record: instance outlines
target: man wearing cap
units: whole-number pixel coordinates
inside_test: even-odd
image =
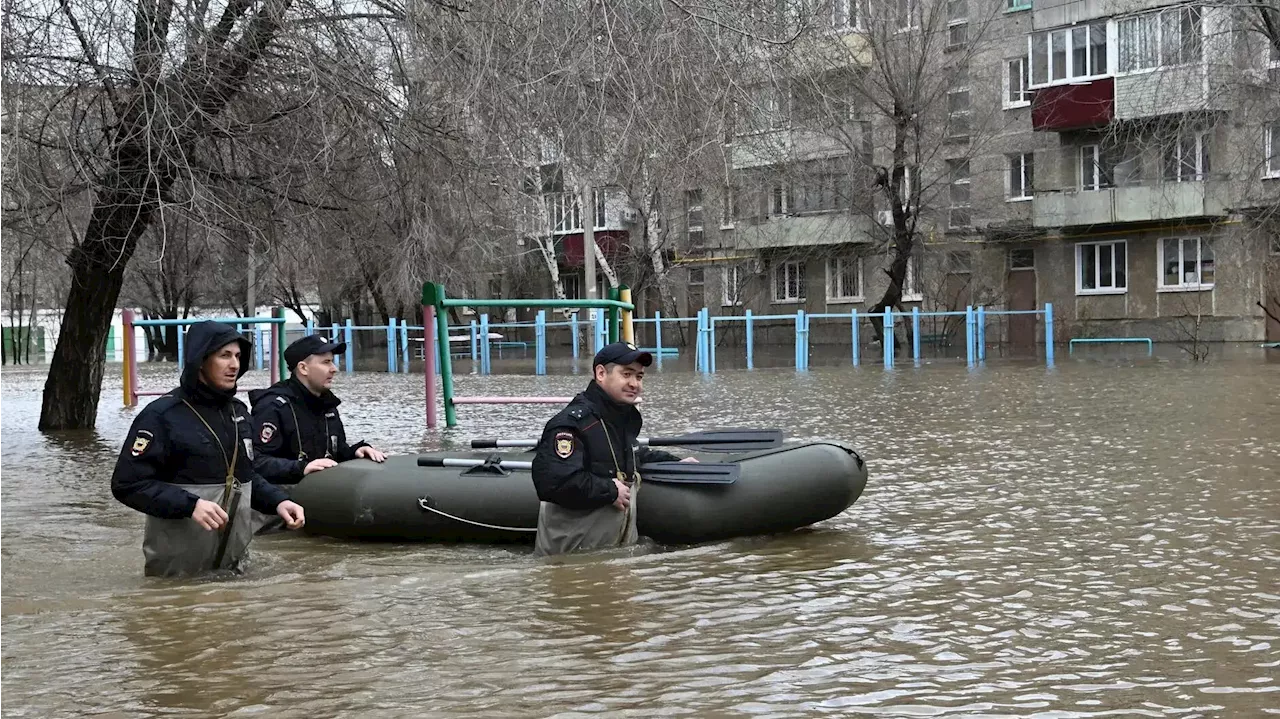
[[[542,556],[633,544],[638,538],[632,494],[641,478],[636,469],[647,462],[675,461],[679,458],[669,453],[635,445],[643,424],[638,408],[645,370],[652,362],[652,356],[628,343],[610,343],[594,356],[592,382],[545,425],[532,465],[532,478],[541,502],[534,555]]]
[[[385,455],[363,441],[349,446],[338,410],[340,400],[330,391],[337,371],[333,356],[344,351],[346,345],[318,335],[310,335],[295,341],[286,348],[284,355],[291,376],[266,389],[250,391],[254,427],[255,467],[264,478],[276,484],[296,484],[306,475],[355,458],[365,458],[377,462],[385,461]]]

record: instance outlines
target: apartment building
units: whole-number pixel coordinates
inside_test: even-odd
[[[1137,335],[1173,341],[1193,332],[1202,340],[1280,341],[1280,326],[1267,320],[1262,305],[1280,303],[1280,103],[1280,55],[1253,26],[1248,8],[1164,0],[1002,0],[993,14],[982,0],[950,0],[933,9],[945,15],[945,24],[905,19],[900,32],[946,33],[930,45],[953,75],[932,122],[938,125],[920,165],[906,167],[898,184],[914,200],[920,243],[910,260],[903,290],[903,306],[934,310],[981,304],[994,308],[1027,309],[1054,303],[1060,337]],[[850,105],[835,112],[848,121],[820,126],[810,122],[842,97],[841,83],[870,66],[874,49],[864,46],[850,54],[847,68],[824,63],[822,75],[760,83],[726,132],[723,158],[730,180],[721,187],[686,187],[671,218],[684,238],[679,250],[688,313],[704,305],[720,313],[843,312],[871,307],[885,291],[892,211],[874,185],[876,168],[891,166],[894,131],[883,114]],[[833,32],[856,44],[862,28],[857,3],[825,3]],[[1043,340],[1035,323],[1009,323],[999,339],[1028,346]],[[906,0],[895,5],[907,19],[917,6]],[[963,55],[963,69],[947,63],[948,54]]]

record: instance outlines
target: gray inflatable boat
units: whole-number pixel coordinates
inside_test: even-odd
[[[307,533],[350,539],[404,541],[497,543],[533,542],[540,505],[528,471],[479,467],[467,469],[419,466],[419,457],[435,455],[391,456],[382,464],[357,459],[308,476],[290,489],[291,497],[305,508]],[[744,454],[696,454],[702,461],[738,463],[741,475],[731,484],[661,483],[643,481],[635,496],[639,533],[661,544],[689,544],[792,530],[831,518],[851,506],[861,494],[868,478],[865,464],[856,451],[835,443],[815,442]],[[505,453],[502,459],[530,461],[531,453]],[[487,458],[492,453],[448,453],[449,457]]]

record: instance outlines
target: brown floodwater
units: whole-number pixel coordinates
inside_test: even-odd
[[[644,414],[651,433],[731,426],[782,427],[792,439],[829,438],[852,443],[867,459],[871,478],[861,499],[843,514],[804,531],[689,547],[644,548],[579,556],[560,565],[533,560],[527,548],[349,543],[294,534],[259,537],[247,576],[229,580],[156,580],[141,576],[141,516],[111,499],[111,468],[135,411],[119,408],[119,365],[109,367],[97,430],[43,435],[35,430],[44,371],[6,368],[2,375],[3,714],[12,717],[165,716],[703,716],[1248,717],[1280,714],[1280,365],[1246,349],[1194,365],[1173,354],[1150,360],[1123,353],[1061,359],[1057,368],[1005,359],[970,372],[952,360],[887,372],[877,367],[729,371],[705,378],[671,365],[648,378]],[[532,436],[552,410],[547,406],[462,407],[460,428],[443,434],[424,428],[421,376],[362,373],[337,378],[349,435],[397,453],[462,446],[472,436]],[[585,382],[556,363],[556,377],[460,375],[459,394],[572,394]],[[176,380],[172,365],[143,367],[144,388],[165,390]],[[531,360],[494,361],[527,373]],[[265,373],[253,371],[244,382],[261,387]]]

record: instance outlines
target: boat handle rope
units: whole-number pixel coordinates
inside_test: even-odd
[[[536,528],[527,528],[511,527],[484,523],[459,517],[430,506],[428,497],[419,497],[418,502],[420,509],[432,512],[452,520],[462,523],[484,528],[505,531],[533,533],[537,532]]]

